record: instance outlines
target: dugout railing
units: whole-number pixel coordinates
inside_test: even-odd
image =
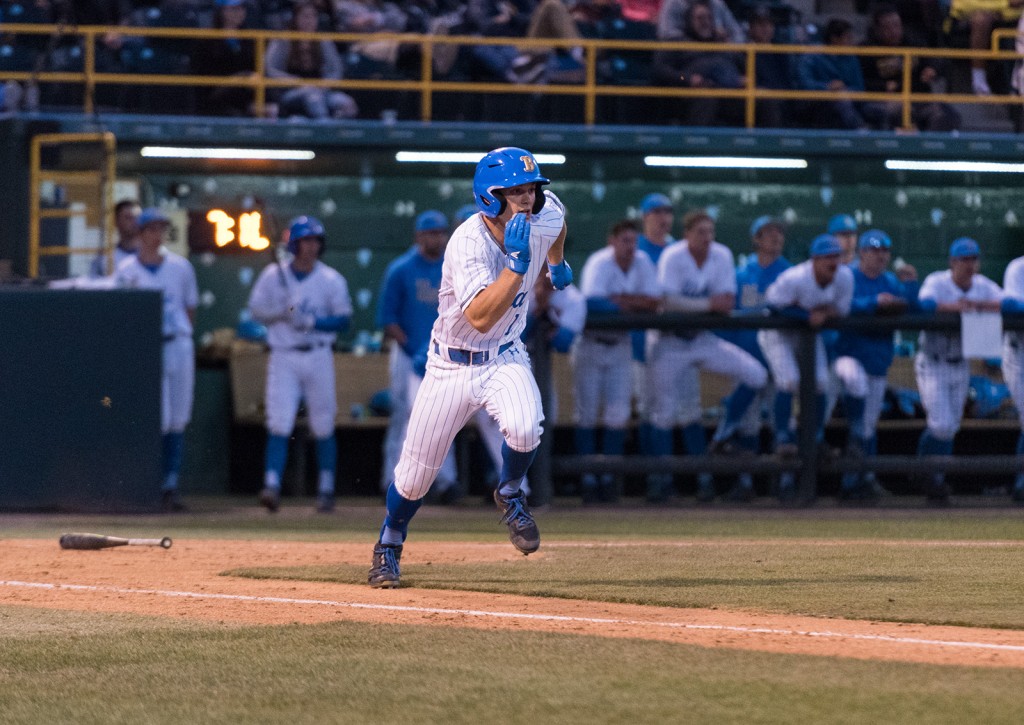
[[[548,435],[531,469],[530,478],[533,494],[539,503],[549,502],[553,491],[552,476],[588,473],[639,474],[659,473],[688,474],[707,472],[714,474],[735,474],[744,472],[759,475],[792,471],[797,474],[797,505],[809,505],[816,499],[819,475],[871,470],[880,473],[926,474],[936,472],[971,475],[1016,473],[1024,470],[1024,457],[1015,454],[951,456],[879,455],[867,458],[840,457],[832,462],[819,459],[816,436],[817,396],[815,376],[815,338],[818,333],[802,321],[779,316],[719,315],[704,313],[665,313],[661,314],[590,314],[586,324],[588,330],[616,330],[653,329],[671,331],[758,329],[773,328],[791,330],[798,334],[797,358],[800,370],[800,385],[798,395],[798,457],[784,460],[773,454],[744,457],[678,455],[662,456],[629,455],[618,457],[599,455],[555,455]],[[907,330],[933,330],[959,332],[961,317],[955,313],[849,317],[827,323],[827,329],[888,331]],[[534,344],[531,354],[546,410],[550,410],[551,368],[550,354],[545,345]],[[1004,331],[1024,331],[1024,316],[1007,315],[1003,317]]]
[[[70,84],[82,87],[81,112],[91,115],[97,111],[96,91],[99,86],[169,86],[182,88],[217,87],[252,88],[256,116],[263,116],[269,90],[302,85],[353,91],[403,91],[418,94],[418,120],[434,121],[434,105],[437,94],[536,95],[582,98],[582,117],[569,121],[592,125],[598,123],[597,100],[606,98],[635,99],[733,99],[744,102],[744,127],[755,128],[757,101],[770,100],[811,102],[843,99],[900,103],[903,128],[910,129],[913,104],[936,102],[1020,106],[1021,96],[996,94],[981,97],[970,93],[912,93],[912,60],[922,58],[958,60],[1019,61],[1024,55],[998,48],[1002,35],[994,35],[990,51],[924,47],[848,47],[813,45],[695,43],[642,40],[493,38],[489,37],[378,33],[373,34],[252,30],[229,31],[209,28],[41,25],[11,23],[0,26],[0,34],[7,37],[45,36],[52,46],[79,38],[82,44],[73,64],[81,69],[51,69],[38,59],[27,69],[5,64],[0,53],[0,79],[39,84]],[[377,43],[414,44],[420,49],[419,78],[273,79],[265,77],[266,45],[275,38],[294,40],[328,40],[340,44]],[[250,76],[218,76],[151,72],[104,72],[97,67],[97,43],[110,33],[129,38],[158,38],[163,40],[198,41],[231,38],[253,41],[255,62]],[[804,55],[826,53],[831,55],[896,56],[902,60],[902,92],[811,91],[758,88],[755,84],[755,63],[759,53]],[[434,72],[435,50],[441,46],[513,46],[522,50],[583,47],[582,83],[513,83],[437,78]],[[610,52],[653,53],[661,50],[743,55],[745,87],[732,89],[656,85],[645,79],[606,80],[599,72],[601,62]]]

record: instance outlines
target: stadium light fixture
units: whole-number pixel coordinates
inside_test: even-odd
[[[675,156],[645,156],[644,161],[645,165],[652,167],[697,168],[752,169],[806,169],[808,165],[806,159],[790,158],[706,156],[679,157]]]
[[[929,161],[889,159],[885,161],[885,168],[891,170],[928,171],[963,172],[998,173],[1024,173],[1024,163],[993,162],[979,161],[927,160]]]
[[[444,152],[422,151],[398,151],[395,155],[395,161],[405,163],[469,163],[476,164],[488,152]],[[538,153],[533,155],[539,164],[546,164],[559,165],[565,163],[566,157],[561,154],[548,154]]]
[[[295,161],[313,160],[316,154],[312,150],[290,149],[261,149],[212,147],[206,148],[190,147],[144,146],[140,151],[141,157],[154,158],[200,159],[237,160],[251,161],[264,160]]]

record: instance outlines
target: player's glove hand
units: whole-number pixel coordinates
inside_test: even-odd
[[[314,327],[317,319],[313,313],[307,312],[298,307],[294,307],[291,313],[290,321],[293,328],[302,332],[310,332]]]
[[[555,289],[562,290],[573,282],[573,272],[567,261],[563,259],[561,263],[557,265],[548,265],[549,273],[552,285]]]
[[[528,269],[530,261],[530,224],[523,212],[514,215],[510,221],[506,224],[504,240],[506,252],[506,266],[517,274],[525,275]]]

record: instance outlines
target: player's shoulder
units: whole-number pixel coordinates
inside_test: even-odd
[[[542,215],[547,211],[557,214],[560,218],[564,218],[566,214],[566,209],[564,204],[554,192],[549,189],[544,189],[543,193],[545,197],[545,203],[540,213]]]
[[[731,249],[726,245],[714,240],[711,244],[709,254],[720,263],[728,263],[730,267],[734,265],[734,255]]]
[[[323,262],[318,260],[316,263],[316,270],[318,274],[328,281],[332,283],[340,282],[345,283],[344,275],[338,270]]]

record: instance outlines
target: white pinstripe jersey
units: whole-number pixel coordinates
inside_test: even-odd
[[[933,272],[926,277],[920,289],[919,296],[920,301],[930,300],[938,304],[954,302],[965,299],[972,301],[997,301],[1002,299],[1003,291],[998,284],[981,274],[975,274],[968,289],[964,290],[954,283],[950,269]],[[919,338],[919,348],[923,353],[948,358],[962,358],[962,341],[960,332],[922,331]]]
[[[115,274],[116,287],[126,288],[160,290],[162,294],[162,336],[191,336],[194,329],[186,311],[195,309],[198,305],[198,287],[194,269],[188,259],[162,248],[162,262],[156,270],[152,271],[141,263],[136,255],[132,255],[122,261]]]
[[[295,328],[289,319],[279,319],[293,306],[316,317],[341,316],[352,316],[352,304],[346,279],[338,271],[317,260],[312,271],[300,281],[295,275],[290,265],[271,264],[264,268],[251,291],[248,306],[256,319],[269,322],[267,340],[271,348],[289,348],[304,344],[333,344],[337,333],[318,330],[302,331]],[[282,282],[281,273],[283,267],[287,288]]]
[[[433,338],[443,345],[471,351],[489,350],[509,341],[518,339],[525,329],[529,292],[540,274],[547,272],[547,253],[558,237],[564,225],[565,209],[559,199],[550,191],[544,190],[546,200],[541,212],[530,217],[530,239],[531,261],[513,304],[488,332],[478,332],[466,319],[464,312],[479,292],[492,284],[506,267],[506,255],[488,230],[480,214],[473,215],[455,230],[446,248],[439,292],[439,314],[432,331]]]
[[[845,264],[839,266],[832,282],[824,287],[820,286],[815,279],[811,259],[782,272],[766,291],[766,301],[771,307],[782,308],[795,306],[808,311],[823,305],[834,305],[842,316],[848,315],[851,307],[854,283],[852,271]]]
[[[733,253],[729,248],[717,242],[711,242],[707,257],[703,265],[698,267],[689,249],[688,243],[684,240],[666,248],[658,262],[658,281],[663,292],[667,294],[693,298],[702,298],[723,293],[736,293],[736,277]]]

